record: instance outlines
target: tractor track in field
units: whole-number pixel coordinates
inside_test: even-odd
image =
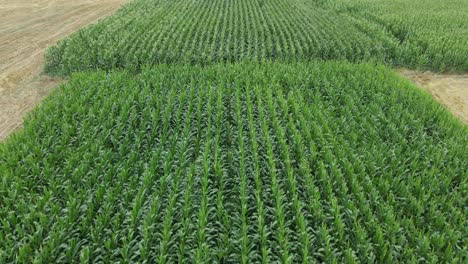
[[[58,78],[53,78],[42,74],[44,62],[44,52],[46,48],[80,28],[96,21],[115,12],[126,0],[0,0],[0,140],[21,126],[25,114],[41,101],[51,89],[62,81]]]

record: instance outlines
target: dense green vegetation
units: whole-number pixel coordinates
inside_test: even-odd
[[[400,62],[404,65],[415,65],[430,66],[439,71],[452,70],[468,71],[468,0],[419,0],[415,1],[395,0],[321,0],[325,5],[339,11],[359,18],[363,18],[393,35],[400,40],[401,49],[412,56],[399,56]]]
[[[136,0],[118,14],[74,35],[50,49],[47,55],[47,68],[49,72],[62,75],[81,70],[124,68],[129,69],[139,69],[141,65],[167,63],[207,64],[215,62],[222,62],[276,60],[292,62],[315,59],[345,59],[353,61],[366,60],[373,58],[386,62],[391,56],[398,42],[384,35],[369,34],[356,27],[350,17],[339,15],[334,11],[322,8],[311,2],[301,2],[301,0],[201,0],[197,1],[177,0]]]
[[[372,263],[463,262],[467,258],[468,236],[466,221],[467,173],[468,163],[467,128],[425,94],[383,67],[328,62],[295,65],[271,64],[216,65],[204,68],[196,66],[158,66],[135,75],[125,72],[77,74],[45,100],[28,118],[22,130],[0,145],[0,263],[15,261],[22,263],[120,262],[159,263],[174,262],[282,262]]]
[[[51,74],[66,75],[78,71],[100,69],[106,70],[120,68],[139,70],[142,66],[169,63],[210,64],[215,62],[258,61],[279,61],[288,62],[337,59],[352,61],[375,61],[414,68],[428,68],[434,70],[468,70],[468,5],[454,1],[429,1],[407,1],[415,4],[398,4],[402,1],[377,1],[375,5],[358,1],[254,0],[200,0],[196,1],[178,0],[135,0],[117,14],[73,35],[50,49],[46,57],[46,70]],[[439,12],[443,5],[449,11]]]
[[[384,67],[374,63],[445,71],[468,71],[468,5],[466,0],[391,0],[133,0],[116,14],[78,32],[49,49],[46,55],[47,73],[72,77],[28,116],[23,129],[0,144],[0,263],[323,263],[466,263],[468,259],[467,201],[468,197],[468,126],[458,121],[429,96]]]

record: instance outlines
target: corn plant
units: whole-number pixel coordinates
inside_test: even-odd
[[[0,145],[0,263],[71,263],[119,262],[124,263],[229,263],[362,263],[429,262],[464,263],[467,257],[466,198],[468,155],[466,144],[468,139],[467,126],[454,118],[428,95],[382,66],[336,62],[317,62],[298,64],[262,63],[216,64],[208,67],[184,65],[174,66],[163,65],[142,69],[138,75],[126,71],[78,73],[58,89],[27,117],[24,128]],[[293,45],[294,41],[284,34],[280,45]],[[250,30],[237,32],[252,37]]]

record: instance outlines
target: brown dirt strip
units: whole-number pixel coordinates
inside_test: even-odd
[[[44,62],[43,58],[45,49],[49,46],[85,25],[95,22],[101,18],[109,15],[116,11],[126,0],[0,0],[0,140],[21,126],[24,115],[44,98],[52,88],[62,81],[57,78],[52,78],[42,74]]]
[[[403,69],[398,71],[400,75],[410,80],[418,86],[429,92],[435,99],[451,111],[451,112],[465,123],[468,123],[468,74],[436,74],[429,72],[421,72]]]

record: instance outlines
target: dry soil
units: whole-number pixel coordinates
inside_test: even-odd
[[[0,140],[22,125],[23,116],[33,107],[55,86],[62,80],[48,77],[42,74],[44,62],[43,58],[45,49],[59,40],[80,28],[114,12],[127,0],[0,0]]]
[[[436,74],[429,72],[422,72],[407,70],[399,70],[399,73],[404,77],[409,79],[418,86],[426,90],[438,101],[443,105],[448,108],[451,112],[465,123],[468,123],[468,74]]]

